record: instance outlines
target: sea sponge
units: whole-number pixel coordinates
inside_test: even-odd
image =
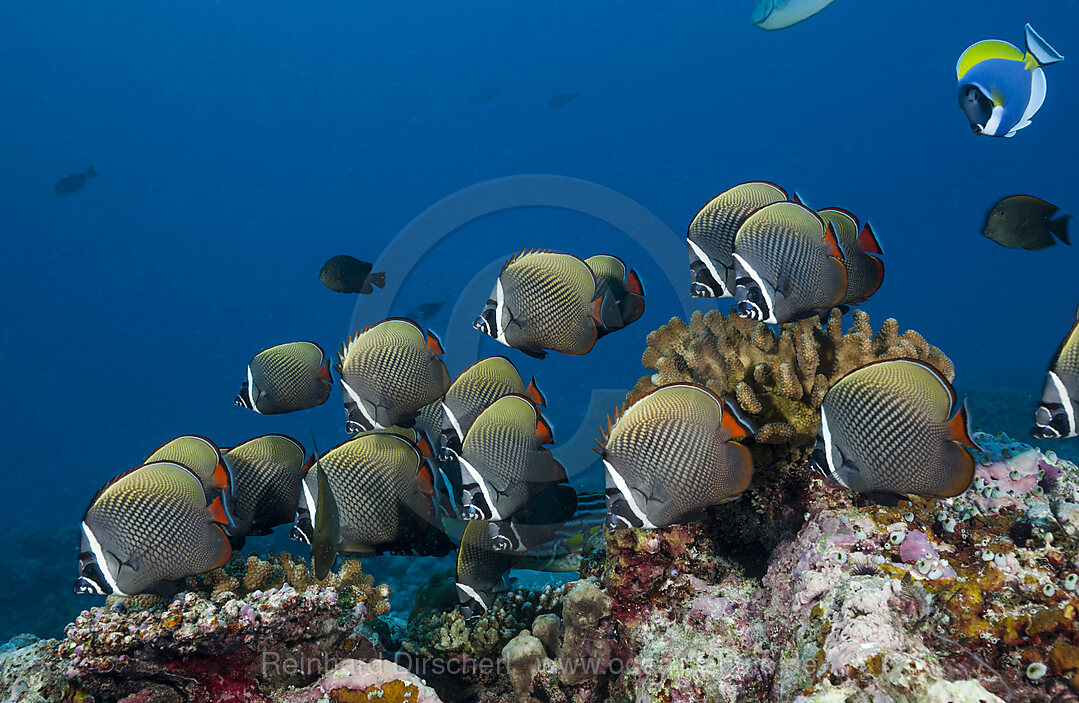
[[[503,647],[501,654],[502,659],[505,663],[510,681],[513,687],[515,696],[518,703],[531,703],[535,700],[531,695],[533,688],[533,680],[536,674],[549,662],[542,642],[527,630],[523,630]]]
[[[560,680],[567,685],[578,685],[593,677],[601,668],[590,664],[605,659],[608,652],[603,648],[588,647],[592,632],[603,618],[610,614],[610,599],[594,580],[581,580],[574,583],[565,598],[562,617],[565,629],[559,662]]]
[[[733,311],[724,316],[717,311],[694,312],[688,325],[678,317],[648,335],[642,363],[656,372],[640,379],[627,398],[631,403],[657,387],[678,382],[694,382],[733,399],[756,423],[756,444],[789,445],[795,452],[776,451],[770,458],[794,459],[801,455],[799,451],[814,441],[819,420],[819,409],[828,388],[846,373],[878,359],[904,357],[920,359],[934,366],[951,381],[955,376],[952,361],[915,331],[899,332],[898,321],[889,317],[874,336],[868,313],[855,309],[848,332],[843,334],[841,311],[834,308],[824,325],[815,317],[781,325],[778,336],[768,325],[739,317]]]

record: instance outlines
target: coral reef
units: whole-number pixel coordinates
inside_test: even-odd
[[[163,699],[223,701],[246,695],[249,700],[266,700],[267,693],[287,685],[303,685],[328,668],[327,663],[347,656],[372,658],[376,654],[370,642],[352,632],[354,628],[377,611],[387,610],[385,588],[371,588],[371,579],[358,569],[358,562],[346,562],[329,585],[308,585],[303,592],[288,584],[266,590],[245,590],[251,585],[276,583],[275,570],[266,561],[238,560],[219,573],[200,577],[201,590],[184,591],[166,605],[147,608],[137,602],[121,602],[83,612],[66,630],[65,639],[55,647],[72,681],[93,694],[114,698],[148,692]],[[283,572],[285,579],[308,584],[311,575],[288,558],[274,562]]]
[[[534,677],[549,661],[543,642],[526,630],[524,630],[502,648],[501,656],[506,665],[508,676],[518,703],[531,703],[536,700],[531,697]]]
[[[31,636],[20,636],[17,641],[12,641],[0,648],[0,700],[22,703],[81,703],[90,701],[90,697],[64,675],[65,665],[56,654],[57,640],[37,640]]]
[[[348,659],[341,662],[315,684],[297,691],[287,693],[276,699],[283,703],[315,703],[319,701],[330,701],[334,703],[365,703],[376,700],[382,703],[442,703],[437,694],[418,677],[393,662],[379,660],[367,662],[353,659]]]
[[[779,445],[768,459],[797,459],[798,449],[812,443],[816,434],[821,402],[827,389],[846,373],[876,359],[903,357],[922,359],[938,369],[951,381],[954,377],[954,367],[948,358],[913,330],[900,333],[897,321],[889,317],[874,335],[868,314],[855,309],[850,329],[843,334],[840,309],[834,309],[823,327],[818,317],[781,325],[778,336],[768,325],[739,317],[732,311],[725,316],[716,311],[694,312],[688,325],[678,317],[648,335],[642,364],[656,373],[641,378],[627,399],[631,402],[659,386],[690,381],[706,386],[721,396],[730,397],[759,424],[753,437],[758,444]]]
[[[246,596],[254,592],[280,588],[287,585],[302,593],[313,586],[337,591],[365,604],[372,618],[388,612],[389,589],[385,586],[375,587],[373,577],[364,573],[359,559],[347,558],[342,560],[338,569],[321,581],[315,578],[306,561],[290,553],[268,553],[266,560],[255,554],[243,557],[237,553],[224,567],[187,579],[184,590],[196,592],[215,602]]]
[[[547,585],[538,590],[520,589],[512,590],[500,595],[490,609],[480,617],[471,628],[466,625],[464,619],[454,606],[453,610],[435,609],[414,612],[409,621],[408,631],[402,645],[405,652],[428,658],[463,656],[469,658],[496,656],[506,644],[523,630],[528,629],[537,615],[554,612],[561,607],[561,601],[565,590],[563,586]]]

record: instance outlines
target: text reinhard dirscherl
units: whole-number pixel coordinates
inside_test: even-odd
[[[370,662],[367,667],[384,667],[386,676],[396,677],[399,672],[393,665],[395,664],[422,678],[447,675],[452,676],[506,676],[509,670],[504,658],[469,658],[419,657],[404,651],[396,653],[393,661],[383,659]],[[262,651],[261,672],[264,678],[298,675],[323,675],[335,669],[346,657],[333,657],[324,652],[310,657],[297,653],[284,654],[274,651]],[[585,671],[593,675],[605,674],[618,675],[625,669],[624,662],[616,657],[608,660],[559,660],[560,667],[564,672],[568,669],[576,672]]]

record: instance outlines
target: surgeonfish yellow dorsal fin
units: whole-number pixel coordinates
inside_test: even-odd
[[[1025,53],[1008,42],[1000,40],[984,40],[971,45],[960,57],[956,66],[957,78],[961,79],[970,69],[979,63],[992,59],[1002,59],[1018,61],[1025,61]]]

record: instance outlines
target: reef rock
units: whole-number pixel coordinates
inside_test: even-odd
[[[219,591],[217,601],[194,591],[183,592],[165,606],[146,608],[133,603],[121,602],[83,612],[65,631],[65,639],[55,647],[72,682],[93,694],[112,699],[128,696],[165,700],[270,700],[269,693],[286,686],[306,685],[329,668],[328,663],[348,657],[374,658],[376,654],[370,642],[352,632],[369,615],[364,592],[347,585],[342,591],[314,585],[301,592],[289,585],[264,591],[254,591],[241,598]]]
[[[56,654],[57,640],[40,640],[27,643],[20,647],[0,646],[0,700],[21,703],[78,703],[89,699],[64,673],[65,665]]]

